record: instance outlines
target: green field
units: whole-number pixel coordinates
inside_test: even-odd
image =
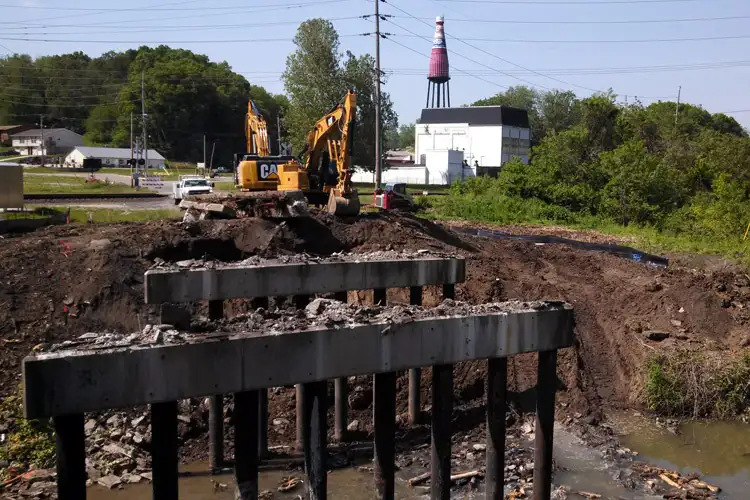
[[[54,175],[24,175],[24,193],[31,194],[97,194],[135,193],[134,189],[126,185],[103,182],[99,182],[87,183],[84,175],[78,177]]]

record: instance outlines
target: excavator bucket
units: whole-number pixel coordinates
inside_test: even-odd
[[[354,216],[359,214],[360,210],[360,203],[357,191],[353,190],[347,195],[343,195],[340,190],[334,189],[330,191],[330,194],[328,204],[328,212],[338,216]]]

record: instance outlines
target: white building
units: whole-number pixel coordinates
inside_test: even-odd
[[[464,159],[473,169],[477,164],[481,167],[500,167],[514,157],[520,158],[524,163],[528,163],[531,136],[527,110],[502,106],[488,106],[484,107],[438,108],[423,109],[420,121],[415,126],[415,141],[416,163],[426,166],[428,152],[435,150],[456,150],[464,152]]]
[[[381,180],[383,184],[404,183],[411,185],[449,185],[457,181],[461,181],[476,175],[474,169],[464,164],[463,152],[454,150],[431,150],[426,153],[425,164],[421,165],[391,166],[382,172]],[[354,172],[352,179],[354,183],[372,184],[375,180],[375,173],[359,169]]]
[[[131,157],[131,150],[126,148],[116,148],[96,147],[76,146],[66,157],[64,163],[65,167],[83,167],[83,159],[101,159],[102,167],[127,167],[127,162]],[[148,168],[161,168],[165,163],[165,158],[155,150],[148,149]]]
[[[34,129],[28,130],[11,135],[12,147],[22,154],[28,155],[39,156],[43,154],[48,155],[66,153],[75,147],[83,145],[83,136],[65,128],[51,128],[49,129]],[[44,151],[42,151],[42,136],[44,139]]]

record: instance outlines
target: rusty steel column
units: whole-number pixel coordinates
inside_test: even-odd
[[[557,384],[556,370],[557,350],[538,352],[538,359],[537,399],[536,403],[537,409],[535,435],[535,451],[533,485],[534,491],[533,500],[549,500],[551,495],[553,440],[556,384]]]
[[[338,377],[334,382],[334,438],[335,441],[340,442],[347,440],[348,412],[348,377]],[[334,299],[345,303],[348,301],[347,292],[339,292],[334,295]]]
[[[301,384],[296,384],[295,389],[296,417],[296,439],[295,446],[298,451],[302,451],[303,447],[303,441],[302,437],[304,433],[303,424],[303,393]],[[304,295],[293,296],[293,301],[296,308],[301,309],[306,307],[311,297]]]
[[[151,451],[152,461],[152,491],[154,500],[178,500],[178,452],[177,429],[177,401],[157,403],[151,405],[152,437]]]
[[[257,429],[258,435],[257,440],[258,446],[258,454],[259,458],[265,458],[268,454],[268,389],[262,389],[258,391],[258,410]],[[269,297],[258,297],[253,299],[254,305],[267,310],[269,307]]]
[[[411,425],[420,424],[421,408],[421,388],[420,384],[421,380],[421,368],[413,368],[409,370],[409,383],[408,406],[409,421]],[[422,287],[416,286],[410,288],[410,305],[422,305],[422,300],[423,296]]]
[[[58,500],[71,500],[86,499],[86,479],[84,418],[84,414],[75,414],[55,417],[53,418],[56,438],[56,464]]]
[[[488,373],[486,381],[487,412],[486,417],[487,430],[486,453],[486,487],[485,500],[504,500],[504,458],[506,425],[505,424],[506,402],[507,368],[507,358],[493,358],[488,360]]]
[[[262,389],[257,391],[256,390],[258,399],[257,408],[258,415],[257,420],[257,438],[258,458],[265,458],[268,454],[268,389]]]
[[[257,452],[258,448],[259,398],[259,391],[248,391],[234,394],[235,464],[236,500],[256,500],[259,494],[258,475],[258,467],[259,461]]]
[[[223,443],[224,438],[223,425],[223,395],[215,395],[209,396],[209,467],[213,473],[218,473],[222,467],[224,462]],[[222,319],[224,314],[223,307],[223,301],[219,300],[213,300],[208,302],[208,311],[209,319],[213,321],[217,321]]]
[[[451,419],[453,407],[453,365],[439,365],[432,368],[432,412],[431,443],[431,500],[449,500],[451,483],[450,479],[451,451]],[[446,283],[443,287],[443,297],[449,299],[453,299],[455,295],[455,285]]]
[[[308,500],[325,500],[327,496],[327,427],[326,423],[327,413],[327,381],[321,381],[302,384],[300,390],[302,396],[303,410],[302,414],[303,428],[302,438],[304,454],[305,472],[307,476],[306,487]]]
[[[396,407],[396,372],[375,374],[373,388],[374,400],[374,479],[378,498],[382,500],[394,500],[395,490],[395,429]]]
[[[453,378],[452,365],[433,366],[432,379],[432,417],[431,440],[431,500],[449,500],[451,483],[450,479],[451,471],[451,418],[453,403]]]

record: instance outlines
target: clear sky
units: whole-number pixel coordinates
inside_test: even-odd
[[[750,0],[389,0],[380,3],[381,14],[394,16],[381,23],[381,30],[389,35],[381,43],[381,67],[389,73],[385,90],[390,92],[401,123],[414,122],[425,102],[427,69],[435,16],[443,14],[451,69],[451,105],[467,104],[518,84],[573,90],[581,97],[611,87],[622,100],[638,97],[646,104],[658,99],[674,100],[681,85],[683,102],[701,105],[711,112],[730,112],[745,126],[750,128]],[[278,94],[284,91],[280,77],[298,23],[314,16],[332,19],[341,37],[341,48],[358,54],[375,51],[375,37],[361,35],[374,31],[373,17],[357,18],[375,12],[373,0],[133,0],[129,2],[82,0],[0,0],[0,53],[17,52],[37,56],[81,50],[95,57],[107,51],[162,43],[206,54],[214,61],[224,60],[251,82]]]

